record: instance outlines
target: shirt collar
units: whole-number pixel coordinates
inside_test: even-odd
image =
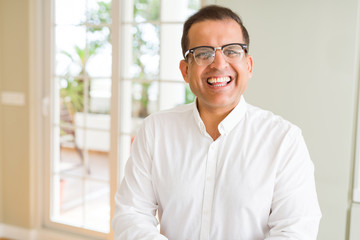
[[[247,105],[245,100],[243,96],[241,96],[241,98],[238,104],[237,105],[219,125],[218,127],[220,134],[227,134],[241,121],[245,114],[247,109]]]
[[[199,99],[195,98],[195,101],[193,103],[193,115],[198,127],[199,127],[199,128],[201,132],[201,133],[205,135],[206,133],[206,129],[205,125],[202,120],[199,113],[197,106],[197,100]]]
[[[218,128],[221,135],[228,134],[236,125],[238,123],[241,121],[245,114],[247,109],[247,104],[243,96],[241,96],[241,98],[238,104],[237,105],[219,125]],[[198,111],[197,104],[197,98],[196,98],[193,104],[193,112],[194,118],[202,134],[206,134],[206,128],[202,120]]]

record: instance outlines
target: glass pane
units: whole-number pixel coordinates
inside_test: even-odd
[[[129,80],[124,80],[120,82],[120,86],[119,99],[120,97],[119,103],[120,113],[119,113],[121,117],[120,126],[120,132],[123,133],[129,133],[131,132],[132,120],[131,121],[132,115],[132,87],[133,83]]]
[[[92,79],[90,80],[89,101],[89,106],[88,108],[90,113],[99,114],[108,114],[110,113],[111,91],[111,79],[107,78],[105,79],[95,78],[97,79]]]
[[[134,21],[137,22],[150,21],[154,21],[159,20],[159,15],[160,3],[159,5],[160,0],[133,0],[134,4]]]
[[[128,24],[124,24],[122,28],[122,32],[123,36],[122,40],[123,56],[125,56],[126,61],[122,61],[122,74],[124,78],[132,78],[153,79],[157,79],[159,74],[159,58],[160,60],[159,51],[160,47],[159,32],[159,25],[147,24],[139,24],[135,26]]]
[[[184,104],[186,101],[186,91],[185,84],[183,83],[173,83],[161,82],[160,85],[160,92],[159,96],[160,104],[160,108],[161,110],[166,109],[172,108],[172,107]]]
[[[156,82],[151,82],[153,83],[147,82],[139,83],[135,82],[137,83],[133,83],[132,95],[133,99],[132,108],[132,116],[135,118],[144,118],[150,114],[154,112],[158,111],[158,83]]]
[[[185,84],[185,101],[184,103],[186,104],[191,103],[195,101],[196,97],[191,90],[189,84]]]
[[[183,0],[181,1],[162,1],[162,5],[161,20],[164,21],[184,21],[197,10],[200,8],[200,0]]]
[[[106,180],[107,182],[110,178],[109,177],[109,152],[107,151],[89,151],[89,173],[90,177],[102,180]]]
[[[77,179],[68,177],[54,177],[55,184],[58,187],[53,189],[58,193],[52,195],[58,197],[58,199],[53,199],[53,217],[56,221],[77,226],[81,226],[83,218],[83,200],[82,196],[83,192],[83,182],[81,179]]]
[[[160,46],[159,33],[159,26],[148,23],[143,24],[134,25],[132,29],[133,35],[133,41],[132,45],[133,49],[133,61],[132,72],[135,74],[131,77],[137,78],[146,79],[154,79],[158,78],[159,72],[159,58],[160,60],[159,51]]]
[[[183,59],[182,55],[181,46],[182,24],[163,24],[161,28],[161,52],[160,50],[161,55],[160,80],[171,80],[184,82],[179,68],[179,62]]]
[[[83,132],[84,130],[88,130],[88,132],[86,132],[86,135],[90,134],[92,130],[101,131],[105,132],[110,130],[110,115],[106,114],[96,114],[90,113],[86,114],[82,113],[77,113],[75,116],[75,121],[77,126],[76,131],[79,135],[79,142],[85,142],[80,140],[80,138],[84,137],[85,133]]]
[[[56,0],[55,3],[55,23],[58,24],[71,24],[76,25],[85,22],[85,12],[86,0]]]
[[[192,14],[199,9],[200,9],[201,5],[201,2],[203,1],[199,0],[187,0],[188,4],[188,8],[190,12],[191,10],[191,14],[190,15]]]
[[[120,139],[119,149],[120,157],[121,161],[119,161],[118,172],[118,183],[119,185],[121,181],[123,176],[124,176],[124,172],[125,166],[127,161],[130,156],[130,153],[131,145],[134,139],[135,135],[135,133],[133,134],[125,134],[121,135],[119,139]]]
[[[85,226],[88,228],[104,232],[109,232],[110,212],[110,202],[109,195],[110,191],[108,183],[104,183],[93,181],[86,181],[86,186],[85,209]]]
[[[92,129],[84,130],[79,128],[76,131],[77,136],[78,144],[80,148],[84,147],[84,144],[86,144],[86,148],[90,150],[98,151],[102,151],[106,152],[109,151],[110,145],[110,136],[108,131],[102,131],[94,129]],[[94,115],[90,114],[87,118],[87,126],[93,125],[98,123],[100,125],[93,127],[100,128],[109,128],[110,126],[110,119],[109,115],[97,115],[99,114]]]
[[[57,80],[59,87],[59,110],[60,124],[64,125],[68,125],[75,126],[75,116],[77,112],[82,112],[84,109],[83,96],[84,92],[84,82],[82,79],[69,76],[69,77],[65,78],[61,78]]]
[[[87,9],[88,23],[96,25],[103,24],[110,24],[111,22],[111,0],[88,0],[87,5]]]
[[[110,115],[104,114],[90,114],[77,113],[75,117],[75,121],[78,127],[75,131],[76,137],[76,145],[80,148],[91,150],[100,151],[109,151],[110,141],[110,137],[109,133],[110,127]]]
[[[56,75],[64,76],[65,75],[70,75],[74,76],[83,73],[84,69],[86,45],[86,28],[81,26],[82,27],[66,26],[59,26],[55,28],[55,42],[56,52],[55,71]]]
[[[60,142],[59,140],[60,148],[59,169],[55,169],[56,172],[67,173],[72,173],[76,172],[76,175],[82,175],[81,168],[82,170],[82,165],[84,161],[83,151],[77,144],[75,130],[68,128],[64,127],[60,127]]]
[[[112,64],[111,60],[112,54],[112,48],[110,42],[110,31],[108,27],[103,27],[95,28],[91,28],[87,35],[88,39],[88,60],[86,63],[86,72],[92,77],[111,77],[111,70]]]

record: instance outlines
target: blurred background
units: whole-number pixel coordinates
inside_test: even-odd
[[[315,166],[315,175],[319,200],[323,215],[318,240],[360,240],[360,147],[358,126],[360,1],[356,0],[251,0],[4,0],[0,0],[0,238],[48,240],[112,239],[111,219],[114,206],[113,196],[122,177],[132,141],[142,120],[151,113],[178,105],[192,102],[195,98],[182,79],[178,66],[182,57],[180,43],[183,22],[200,7],[210,4],[218,4],[229,7],[241,16],[250,34],[250,53],[254,59],[254,74],[245,95],[247,102],[278,114],[301,128]]]

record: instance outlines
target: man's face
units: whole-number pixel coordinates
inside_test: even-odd
[[[241,96],[247,87],[248,81],[252,74],[253,64],[252,57],[248,55],[235,63],[230,63],[226,61],[220,50],[216,50],[215,59],[210,65],[204,66],[200,66],[196,63],[192,54],[189,54],[187,62],[183,60],[180,63],[180,69],[185,80],[189,85],[192,91],[198,98],[198,106],[200,111],[205,108],[209,110],[231,111],[236,106],[239,101]],[[241,28],[238,23],[231,19],[227,20],[207,20],[196,23],[192,25],[188,33],[189,43],[189,49],[200,46],[206,46],[219,47],[231,43],[244,43]]]

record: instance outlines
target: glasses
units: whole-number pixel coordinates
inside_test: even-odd
[[[227,62],[235,63],[240,61],[244,56],[244,51],[246,54],[247,50],[247,46],[246,44],[236,43],[231,43],[220,47],[202,46],[197,47],[187,50],[184,55],[185,59],[187,59],[188,53],[192,53],[196,63],[201,66],[209,65],[213,62],[215,58],[215,54],[216,50],[221,50],[222,53],[224,57]]]

